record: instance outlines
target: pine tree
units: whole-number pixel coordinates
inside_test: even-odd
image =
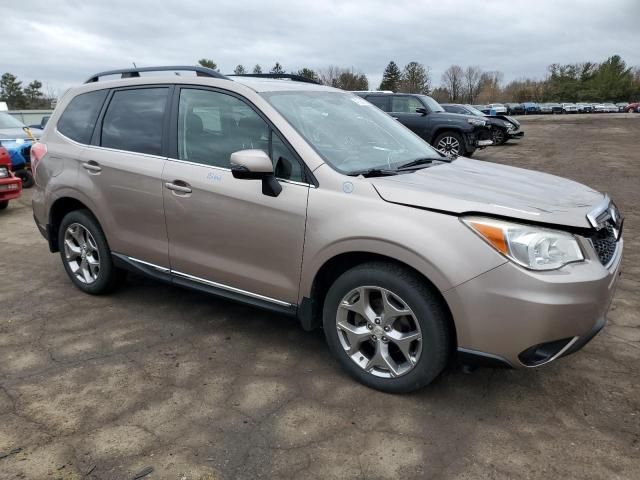
[[[242,75],[246,73],[246,71],[243,65],[237,65],[234,70],[234,74],[238,75]]]
[[[378,89],[381,90],[389,90],[395,92],[399,89],[402,75],[400,69],[394,61],[390,61],[383,73],[382,80]]]
[[[269,73],[274,74],[284,74],[285,72],[284,68],[282,66],[279,62],[276,62],[274,66],[270,71]]]
[[[202,67],[209,68],[218,72],[219,70],[216,63],[213,60],[205,58],[201,58],[198,62]]]
[[[256,64],[253,69],[253,74],[262,74],[262,69],[260,65],[258,64]]]

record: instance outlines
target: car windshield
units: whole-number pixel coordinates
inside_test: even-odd
[[[485,114],[476,108],[473,108],[475,107],[469,105],[465,105],[464,108],[468,114],[485,117]]]
[[[264,98],[273,105],[329,165],[342,173],[349,174],[375,169],[391,170],[413,161],[426,159],[443,160],[442,156],[423,140],[390,116],[360,97],[347,93],[328,91],[275,91],[260,93]]]
[[[25,126],[21,122],[9,114],[0,112],[0,128],[22,128]]]
[[[432,98],[428,96],[424,95],[419,95],[420,98],[427,106],[431,112],[445,112],[444,108],[436,101]]]

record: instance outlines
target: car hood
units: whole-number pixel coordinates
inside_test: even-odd
[[[0,128],[0,140],[30,139],[27,135],[22,128]],[[34,128],[32,128],[31,131],[35,138],[39,138],[42,134],[42,130]]]
[[[454,161],[423,169],[407,174],[370,179],[380,196],[388,202],[460,214],[467,213],[482,213],[520,219],[535,222],[585,228],[591,227],[586,216],[606,196],[574,181],[544,173],[464,158],[459,158]]]

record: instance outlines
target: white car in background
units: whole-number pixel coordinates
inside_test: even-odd
[[[562,103],[562,113],[564,114],[573,113],[577,113],[578,111],[578,107],[573,103]]]
[[[493,103],[486,106],[490,109],[495,110],[496,114],[499,115],[506,115],[507,113],[507,109],[504,104],[497,103]]]
[[[605,111],[608,113],[617,113],[618,111],[618,106],[612,103],[606,103],[602,105],[605,107]]]

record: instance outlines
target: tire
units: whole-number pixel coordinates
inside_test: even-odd
[[[433,144],[434,147],[449,157],[464,156],[466,152],[464,141],[461,135],[454,131],[445,131],[437,136]],[[454,145],[458,145],[454,154]]]
[[[124,280],[126,272],[116,267],[113,262],[107,240],[99,224],[93,215],[87,210],[75,210],[65,215],[59,227],[58,240],[62,262],[69,277],[76,287],[88,294],[99,295],[111,292]],[[97,259],[98,263],[97,269],[93,262]],[[70,245],[64,242],[69,239]],[[89,274],[83,274],[85,270]]]
[[[492,130],[492,141],[493,141],[495,145],[502,145],[507,142],[509,138],[508,135],[504,129],[499,128],[495,128],[493,129]]]
[[[22,187],[25,188],[30,188],[34,186],[35,182],[33,176],[31,172],[25,169],[21,169],[21,170],[16,171],[15,170],[14,175],[22,180]]]
[[[329,349],[347,373],[368,387],[391,393],[402,393],[416,390],[432,382],[445,369],[450,353],[451,335],[447,313],[441,301],[421,277],[402,266],[385,262],[370,262],[353,268],[341,275],[329,289],[323,307],[323,326]],[[385,327],[388,315],[380,311],[382,291],[389,300],[388,305],[396,305],[388,310],[407,308],[410,315],[397,316]],[[362,300],[372,307],[377,302],[376,311],[368,309],[364,310],[371,312],[367,320],[347,307],[354,295],[359,299],[350,305],[356,309]],[[338,325],[352,327],[355,336],[347,337],[346,329],[341,329]],[[405,354],[398,345],[402,345],[409,355]],[[396,343],[394,337],[403,343]],[[348,349],[353,349],[350,357]]]
[[[0,210],[3,210],[7,208],[9,203],[8,199],[3,201],[0,201]]]

